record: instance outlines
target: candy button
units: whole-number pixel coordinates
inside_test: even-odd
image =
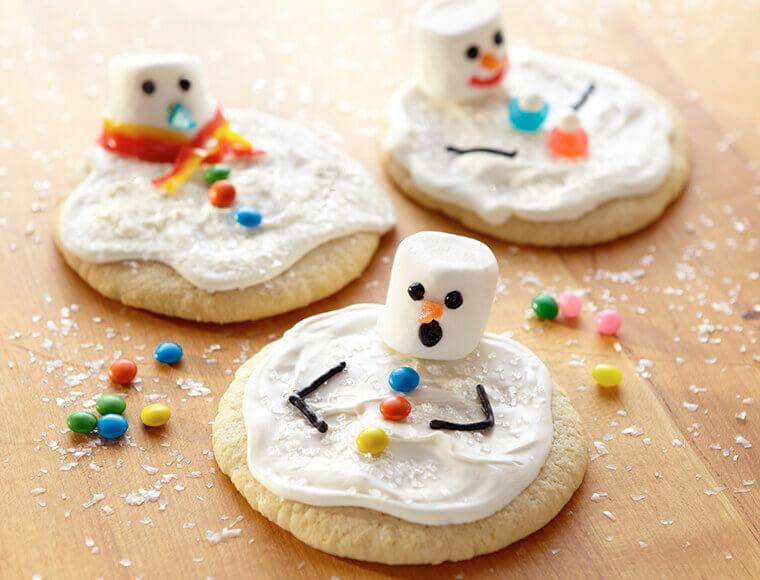
[[[551,320],[557,317],[559,311],[559,307],[555,299],[551,296],[547,294],[541,294],[533,298],[531,306],[534,311],[539,318]]]
[[[526,132],[535,132],[541,127],[545,120],[549,109],[548,104],[538,95],[533,94],[528,96],[523,99],[512,98],[509,102],[508,109],[510,120],[515,129]]]
[[[260,212],[254,208],[245,206],[236,209],[235,214],[235,219],[239,225],[249,228],[253,228],[259,226],[262,221],[262,216]]]
[[[98,434],[105,439],[114,439],[119,437],[125,433],[128,428],[128,423],[125,417],[119,414],[108,414],[101,416],[97,423]]]
[[[204,171],[203,176],[206,183],[210,185],[221,180],[227,179],[230,174],[231,170],[229,166],[222,164],[216,164],[210,166]]]
[[[180,344],[173,342],[162,342],[155,347],[154,354],[155,360],[161,363],[172,365],[180,361],[183,355],[183,350]]]
[[[126,402],[121,396],[114,394],[106,394],[108,395],[103,395],[96,401],[95,406],[97,410],[101,415],[112,414],[122,414],[126,408]]]
[[[560,315],[569,319],[576,318],[580,314],[582,307],[582,302],[581,298],[571,291],[565,291],[560,296],[558,303]]]
[[[220,180],[213,183],[208,192],[208,197],[209,201],[213,206],[221,208],[229,207],[234,203],[236,195],[236,190],[234,186],[230,181],[224,180]]]
[[[77,433],[91,433],[97,426],[98,421],[94,414],[87,412],[81,411],[70,414],[67,419],[67,423],[70,430]]]
[[[399,396],[391,396],[382,400],[380,404],[380,412],[385,419],[392,421],[403,421],[409,414],[412,407],[411,403],[406,398]]]
[[[622,380],[622,370],[617,366],[606,364],[597,364],[592,371],[592,377],[598,384],[604,387],[614,387],[619,385]]]
[[[382,453],[388,445],[388,437],[386,432],[382,429],[378,427],[369,427],[362,430],[358,435],[356,439],[356,443],[358,450],[362,453],[370,453],[374,455]]]
[[[121,359],[113,362],[109,368],[109,379],[114,383],[122,385],[128,384],[136,377],[137,371],[137,366],[133,361],[125,359]]]
[[[388,379],[390,387],[395,391],[405,393],[411,392],[419,386],[420,378],[416,370],[410,367],[402,366],[395,369],[390,373]]]
[[[622,317],[618,312],[610,309],[606,309],[598,313],[595,319],[595,324],[598,332],[603,335],[615,335],[621,327],[622,321]]]
[[[141,410],[140,417],[143,424],[149,427],[159,427],[165,425],[168,421],[171,415],[171,411],[169,407],[163,404],[155,403],[146,406]]]

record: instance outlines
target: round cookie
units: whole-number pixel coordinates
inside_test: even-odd
[[[190,56],[170,53],[136,54],[116,56],[109,69],[110,93],[102,134],[88,156],[89,174],[67,195],[59,200],[56,216],[55,242],[68,264],[95,289],[128,305],[196,321],[223,323],[257,319],[296,309],[332,294],[360,275],[376,250],[380,237],[393,226],[394,214],[387,196],[357,162],[297,123],[249,109],[222,111],[208,94],[198,61]]]
[[[617,71],[594,63],[555,56],[521,47],[507,51],[499,4],[493,0],[439,0],[424,7],[417,16],[418,68],[415,80],[400,87],[391,99],[383,156],[385,171],[398,189],[421,204],[441,212],[471,228],[507,241],[548,246],[587,245],[612,240],[640,229],[658,218],[684,188],[689,174],[689,146],[682,119],[668,101]]]

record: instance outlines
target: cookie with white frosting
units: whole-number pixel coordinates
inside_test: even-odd
[[[393,564],[419,564],[466,559],[502,548],[547,524],[568,501],[586,473],[587,453],[581,420],[541,359],[518,342],[484,331],[496,287],[497,265],[490,248],[475,240],[438,232],[421,232],[403,240],[396,252],[385,305],[359,304],[303,320],[243,365],[221,401],[212,436],[216,460],[252,507],[311,546],[341,556]]]
[[[251,109],[223,111],[209,93],[197,59],[189,55],[168,53],[145,54],[137,53],[114,57],[109,68],[110,91],[102,133],[89,155],[89,175],[59,203],[56,242],[67,262],[95,289],[128,305],[183,318],[220,323],[261,318],[304,306],[339,290],[362,272],[374,253],[381,235],[392,227],[395,217],[387,196],[359,164],[299,124]]]
[[[438,0],[424,7],[416,17],[418,65],[415,78],[398,89],[389,104],[389,124],[383,145],[385,169],[400,190],[427,207],[434,208],[476,230],[510,241],[540,245],[585,245],[611,240],[638,230],[656,219],[684,188],[689,172],[688,144],[680,117],[668,102],[627,76],[605,66],[517,47],[506,51],[506,37],[497,0]]]

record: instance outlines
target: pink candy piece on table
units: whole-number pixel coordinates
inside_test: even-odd
[[[560,314],[562,317],[570,319],[578,317],[582,308],[582,301],[580,297],[573,292],[569,291],[565,291],[560,296],[558,302]]]
[[[622,317],[617,311],[606,309],[598,313],[595,319],[596,328],[599,333],[603,335],[615,335],[620,328],[622,323]]]

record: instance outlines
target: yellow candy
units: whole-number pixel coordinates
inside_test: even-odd
[[[140,417],[143,424],[150,427],[159,427],[165,425],[168,421],[171,415],[171,411],[168,406],[158,403],[148,405],[141,410]]]
[[[370,453],[374,455],[382,453],[388,445],[388,435],[383,429],[376,427],[369,427],[362,430],[358,435],[356,439],[356,443],[358,450],[362,453]]]
[[[608,364],[597,364],[592,371],[592,377],[600,386],[607,387],[614,387],[619,385],[622,380],[622,370],[616,366]]]

